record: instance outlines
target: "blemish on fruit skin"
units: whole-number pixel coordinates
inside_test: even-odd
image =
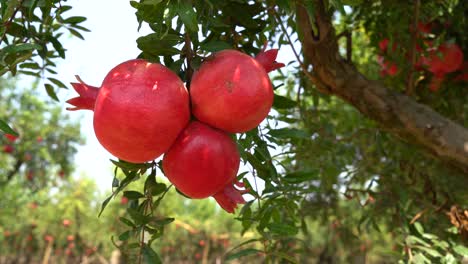
[[[232,94],[232,91],[234,87],[234,83],[231,81],[226,81],[225,86],[230,94],[231,92]]]
[[[156,91],[158,88],[158,83],[156,80],[152,88],[152,91]]]

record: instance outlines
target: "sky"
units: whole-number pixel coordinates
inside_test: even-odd
[[[140,52],[137,47],[136,42],[137,37],[151,33],[150,28],[144,25],[139,31],[134,9],[130,6],[129,1],[103,0],[72,0],[66,2],[74,8],[67,12],[67,16],[85,16],[88,20],[81,24],[92,31],[83,33],[85,41],[75,37],[63,38],[62,43],[66,50],[66,59],[58,63],[58,78],[65,83],[76,82],[74,75],[79,75],[83,81],[92,86],[100,86],[107,73],[115,66],[120,63],[137,57]],[[70,119],[81,122],[81,133],[86,139],[86,144],[79,147],[75,160],[77,169],[74,176],[85,175],[94,179],[97,183],[101,191],[110,192],[113,175],[113,167],[109,161],[113,157],[100,145],[95,136],[92,123],[93,112],[89,111],[77,111],[69,113]],[[287,63],[293,59],[291,50],[283,46],[278,56],[278,61]],[[77,95],[70,85],[70,90],[61,90],[59,94],[63,107],[67,107],[64,101]]]
[[[79,75],[83,81],[90,85],[100,86],[107,73],[116,65],[127,60],[136,58],[140,52],[136,45],[136,38],[151,33],[148,28],[144,27],[138,32],[138,25],[135,15],[135,10],[130,6],[129,1],[101,0],[73,0],[66,2],[74,8],[65,14],[69,16],[84,16],[88,18],[82,25],[91,30],[82,34],[86,40],[79,39],[75,37],[63,38],[62,43],[67,50],[66,59],[59,62],[58,71],[58,78],[65,83],[76,82],[74,75]],[[109,159],[113,157],[100,145],[95,136],[92,123],[93,113],[89,111],[76,111],[69,114],[70,118],[80,122],[82,135],[86,138],[86,144],[79,147],[75,160],[76,164],[76,175],[85,175],[94,179],[102,191],[110,192],[113,175],[113,170]],[[70,90],[62,90],[59,94],[59,98],[64,101],[77,95],[70,85]],[[62,103],[65,109],[66,104]]]

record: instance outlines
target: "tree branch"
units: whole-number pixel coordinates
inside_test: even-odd
[[[387,131],[393,135],[409,143],[417,145],[427,150],[431,155],[468,175],[468,129],[441,115],[425,105],[418,103],[409,97],[387,88],[379,82],[367,79],[351,64],[339,55],[335,32],[331,22],[330,14],[328,14],[322,1],[314,0],[316,24],[319,31],[318,38],[312,36],[312,28],[307,11],[304,7],[298,4],[296,10],[302,45],[305,59],[313,64],[313,70],[319,85],[330,89],[330,93],[335,95],[352,105],[364,115],[376,121]]]

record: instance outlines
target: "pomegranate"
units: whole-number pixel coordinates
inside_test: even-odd
[[[242,187],[236,180],[236,175],[239,167],[240,157],[235,143],[228,134],[197,121],[193,121],[188,126],[179,136],[175,142],[164,156],[162,165],[166,177],[183,193],[189,197],[199,199],[206,198],[212,195],[221,207],[229,213],[233,213],[238,203],[246,203],[241,194],[246,191],[241,191],[234,188],[234,183]]]
[[[232,133],[245,132],[254,128],[267,116],[273,102],[273,90],[267,72],[283,67],[284,64],[275,62],[278,50],[275,49],[261,52],[254,58],[235,50],[224,50],[214,54],[203,63],[199,69],[194,75],[191,81],[190,90],[193,114],[201,121],[209,125]]]
[[[13,142],[17,140],[18,138],[19,137],[12,134],[5,134],[5,137],[11,142]]]
[[[69,227],[71,225],[71,221],[67,219],[64,219],[62,222],[63,226],[65,227]]]
[[[99,141],[110,153],[123,160],[136,163],[146,162],[155,159],[168,149],[188,122],[190,117],[189,100],[188,92],[180,78],[169,69],[159,64],[151,63],[141,59],[134,59],[119,64],[107,74],[100,88],[87,85],[78,78],[79,83],[71,83],[80,96],[66,101],[76,107],[67,110],[89,109],[94,111],[93,123],[96,136]]]
[[[4,145],[3,148],[3,152],[8,153],[13,153],[15,149],[14,148],[13,146],[9,145]]]
[[[386,52],[389,42],[390,42],[388,38],[386,38],[382,39],[380,42],[379,40],[378,46],[379,44],[379,48],[382,52]]]
[[[426,62],[428,66],[428,70],[438,77],[441,77],[448,73],[453,72],[457,70],[462,66],[463,60],[463,52],[457,44],[445,43],[441,45],[436,49],[432,50],[429,57]]]
[[[121,198],[120,204],[121,202],[121,205],[124,205],[128,204],[129,200],[127,197],[123,196]]]

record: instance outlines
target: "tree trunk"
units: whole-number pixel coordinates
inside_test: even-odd
[[[393,135],[409,143],[418,145],[423,148],[429,153],[449,166],[457,169],[468,176],[468,130],[459,124],[439,114],[427,106],[418,103],[412,98],[384,87],[380,82],[369,80],[364,76],[348,61],[339,55],[337,40],[331,21],[331,16],[327,12],[321,0],[315,0],[314,5],[316,29],[316,34],[312,29],[308,13],[304,6],[298,4],[296,12],[305,60],[312,64],[313,70],[307,73],[319,90],[339,97],[359,110],[363,115],[376,121],[384,129]]]

